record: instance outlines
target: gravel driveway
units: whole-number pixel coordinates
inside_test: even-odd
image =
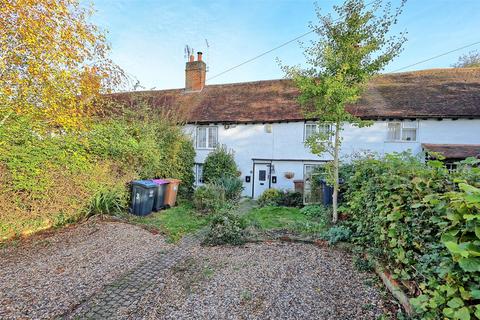
[[[370,284],[375,277],[371,274],[359,272],[353,268],[350,256],[346,253],[329,248],[325,249],[306,244],[272,242],[274,243],[249,244],[241,247],[194,248],[189,257],[176,264],[168,273],[157,289],[139,303],[142,308],[131,313],[131,318],[162,319],[376,319],[386,311],[387,303],[380,290]]]
[[[29,241],[16,246],[10,246],[0,250],[0,319],[24,318],[35,319],[50,318],[64,313],[98,290],[152,255],[168,248],[162,236],[152,234],[144,229],[128,224],[112,222],[97,222],[92,221],[70,228],[66,228],[50,236],[42,237],[34,237],[33,241]]]

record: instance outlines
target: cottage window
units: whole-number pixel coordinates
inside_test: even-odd
[[[387,141],[417,141],[418,122],[389,122],[387,125],[388,130],[387,137]]]
[[[215,126],[201,126],[197,128],[197,148],[206,149],[212,149],[216,147],[218,143],[218,133],[217,129],[219,129]]]
[[[195,165],[195,181],[196,185],[200,185],[204,183],[203,170],[203,164],[198,163],[196,164]]]
[[[319,133],[328,134],[330,134],[332,129],[331,124],[324,123],[320,124],[311,122],[313,123],[306,123],[304,132],[305,132],[304,136],[304,140],[306,140],[312,136]]]

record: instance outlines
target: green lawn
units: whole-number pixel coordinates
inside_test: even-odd
[[[300,209],[287,207],[274,207],[271,206],[267,207],[253,209],[244,216],[248,223],[250,225],[256,228],[264,231],[271,230],[284,230],[297,233],[306,234],[318,234],[326,228],[325,224],[321,219],[307,216],[301,213]]]
[[[130,218],[132,222],[147,225],[158,229],[167,236],[170,242],[176,242],[182,238],[186,234],[191,233],[200,229],[208,224],[208,217],[198,215],[190,203],[184,203],[175,207],[157,212],[144,217],[138,217],[134,216]]]

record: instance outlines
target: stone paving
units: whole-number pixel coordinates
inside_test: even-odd
[[[154,256],[149,260],[141,264],[112,283],[106,286],[100,291],[93,295],[69,312],[61,316],[60,319],[110,319],[131,318],[131,313],[135,308],[137,303],[149,292],[154,289],[158,290],[164,273],[178,262],[188,256],[193,248],[200,245],[206,231],[206,227],[195,234],[186,236],[180,241],[179,245],[172,249],[161,253]],[[244,199],[240,203],[237,213],[244,214],[255,206],[255,202],[248,199]]]
[[[127,310],[131,310],[135,308],[135,304],[157,284],[163,273],[188,255],[191,248],[199,245],[203,236],[204,230],[196,234],[185,237],[178,246],[172,249],[154,256],[149,260],[141,264],[134,269],[107,286],[92,296],[68,313],[63,315],[58,319],[116,319],[125,318]]]

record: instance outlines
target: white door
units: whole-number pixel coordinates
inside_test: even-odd
[[[269,188],[270,182],[270,169],[269,164],[255,164],[254,167],[255,167],[254,178],[254,197],[255,199],[259,197],[265,190]]]

